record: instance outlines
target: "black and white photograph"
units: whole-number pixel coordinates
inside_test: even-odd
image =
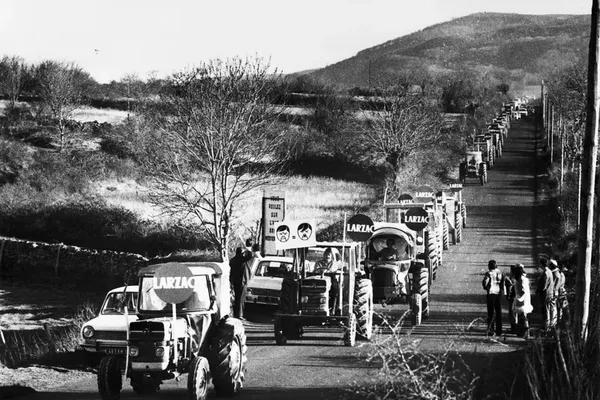
[[[238,399],[243,400],[600,400],[600,155],[600,0],[421,0],[278,0],[0,0],[0,400]]]

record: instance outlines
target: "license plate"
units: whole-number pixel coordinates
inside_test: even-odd
[[[120,355],[125,354],[125,349],[121,348],[109,348],[105,350],[107,354],[116,355]]]

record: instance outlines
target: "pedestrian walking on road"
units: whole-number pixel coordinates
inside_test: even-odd
[[[487,308],[487,332],[491,337],[492,335],[501,336],[502,332],[502,315],[501,299],[503,295],[506,295],[505,290],[505,278],[503,273],[497,268],[496,260],[490,260],[488,264],[488,272],[486,272],[482,281],[482,286],[486,292]]]
[[[545,258],[540,259],[540,264],[543,270],[538,280],[537,287],[537,293],[539,294],[544,310],[544,330],[548,331],[554,328],[556,324],[556,301],[554,291],[554,278],[550,264]],[[553,259],[554,263],[556,263]]]
[[[556,305],[556,319],[555,328],[559,323],[560,325],[562,318],[563,320],[564,312],[568,304],[566,295],[565,282],[565,276],[558,264],[555,260],[550,260],[551,268],[553,274],[554,284],[554,294]]]

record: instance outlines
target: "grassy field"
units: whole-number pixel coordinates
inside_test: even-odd
[[[285,192],[286,204],[286,220],[311,219],[316,221],[319,230],[343,219],[345,211],[349,216],[368,207],[377,200],[377,188],[372,185],[337,180],[326,178],[316,178],[291,177],[284,180],[281,185],[270,186],[264,189]],[[109,204],[122,207],[132,211],[144,219],[165,223],[170,223],[168,218],[160,214],[160,210],[150,204],[147,200],[147,188],[131,180],[111,180],[98,182],[94,185],[96,193],[106,200]],[[234,216],[234,235],[245,237],[261,218],[262,194],[262,189],[245,193],[242,199],[238,202]]]

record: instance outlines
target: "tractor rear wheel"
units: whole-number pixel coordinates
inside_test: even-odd
[[[460,243],[462,239],[462,218],[459,212],[456,212],[455,215],[455,222],[454,220],[455,226],[455,232],[454,236],[456,243]]]
[[[105,356],[101,361],[98,370],[98,376],[97,381],[100,395],[103,400],[118,400],[120,397],[120,393],[122,389],[121,358],[114,356]]]
[[[431,264],[431,268],[433,272],[433,276],[437,275],[438,260],[437,253],[437,246],[434,235],[431,230],[425,231],[426,239],[426,255],[429,259]]]
[[[411,315],[411,319],[412,325],[420,325],[422,322],[422,302],[421,295],[417,293],[412,296],[411,312],[412,311]]]
[[[467,226],[467,213],[466,204],[462,203],[461,206],[462,225],[462,227],[466,228]]]
[[[221,321],[218,328],[218,332],[212,341],[210,349],[213,357],[213,363],[211,367],[211,374],[213,378],[213,384],[218,396],[232,396],[238,394],[242,388],[245,375],[247,356],[246,335],[241,321],[229,318]]]
[[[346,327],[344,335],[344,345],[349,347],[353,347],[355,345],[356,337],[357,323],[356,318],[354,314],[350,314],[349,316],[348,323],[349,326]]]
[[[188,396],[190,400],[204,400],[207,398],[208,386],[210,379],[210,366],[208,360],[204,357],[195,357],[190,366],[188,377]]]
[[[357,279],[355,286],[355,291],[354,295],[355,301],[355,307],[354,311],[356,315],[357,323],[357,331],[358,335],[367,340],[370,340],[372,336],[373,322],[373,297],[372,280],[364,278],[362,279]]]
[[[443,224],[443,250],[448,250],[449,248],[449,233],[448,222],[447,222],[444,217]]]
[[[484,183],[488,184],[488,174],[487,169],[484,163],[483,167],[483,171]]]

